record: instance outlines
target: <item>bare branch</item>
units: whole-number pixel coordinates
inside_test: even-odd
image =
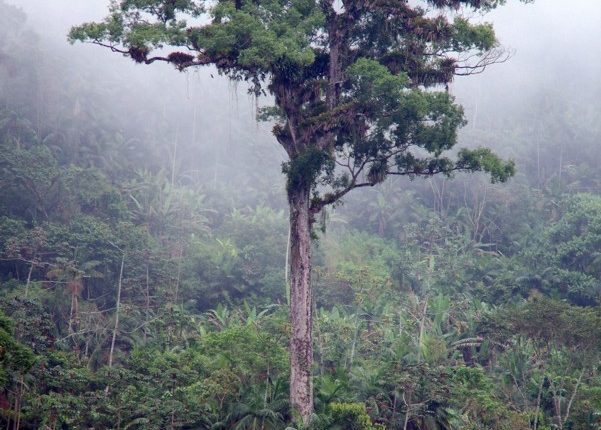
[[[460,76],[465,76],[483,73],[487,67],[491,65],[504,63],[510,59],[512,55],[512,52],[502,49],[494,49],[485,53],[484,55],[474,54],[460,60],[465,64],[456,66],[456,70],[455,75]],[[475,58],[478,60],[473,64],[469,64],[470,61]]]

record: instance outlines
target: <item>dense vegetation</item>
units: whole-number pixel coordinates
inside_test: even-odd
[[[177,158],[171,150],[172,128],[179,114],[150,121],[140,106],[116,106],[102,100],[103,83],[81,79],[67,60],[39,61],[51,49],[24,27],[24,14],[0,1],[0,421],[9,429],[220,429],[284,429],[293,421],[288,400],[288,321],[285,259],[288,227],[277,158],[265,155],[265,141],[249,147],[244,130],[237,132],[236,155],[228,157],[229,169],[217,176],[215,145],[204,145],[208,155],[196,167],[190,157]],[[494,144],[516,158],[519,175],[507,185],[492,185],[480,176],[423,180],[391,180],[370,193],[359,193],[322,220],[323,227],[314,244],[315,332],[315,429],[597,429],[601,427],[601,311],[601,203],[598,140],[601,109],[590,103],[586,116],[566,102],[568,112],[549,110],[553,102],[534,98],[499,122],[483,120],[464,131],[465,140]],[[179,154],[197,153],[195,140],[181,137]],[[534,127],[516,119],[529,115],[538,120]],[[542,128],[547,151],[536,150]],[[259,174],[247,166],[265,166]]]

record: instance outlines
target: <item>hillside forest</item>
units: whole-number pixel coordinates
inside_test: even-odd
[[[274,95],[256,93],[254,85],[211,66],[179,72],[168,65],[140,65],[97,46],[67,43],[67,31],[87,20],[77,16],[58,31],[29,18],[27,9],[0,0],[0,425],[7,430],[112,429],[207,429],[264,430],[304,429],[501,430],[601,430],[601,90],[599,57],[581,58],[581,78],[566,82],[569,65],[554,64],[539,75],[536,64],[515,53],[477,75],[452,79],[443,93],[456,95],[466,121],[459,124],[458,147],[488,147],[515,168],[505,176],[486,167],[449,174],[392,176],[355,191],[320,211],[311,222],[312,416],[300,417],[290,399],[291,290],[289,200],[291,165],[272,134],[273,122],[264,106]],[[497,19],[531,14],[562,2],[502,5]],[[558,45],[552,55],[569,59],[569,48]],[[125,1],[138,7],[156,0]],[[265,1],[256,4],[316,3]]]

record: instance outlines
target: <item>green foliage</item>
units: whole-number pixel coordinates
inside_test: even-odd
[[[515,164],[513,161],[503,162],[487,148],[482,148],[475,150],[467,150],[465,149],[460,151],[458,165],[463,169],[470,171],[483,171],[490,174],[492,182],[504,182],[506,181],[515,174]]]
[[[356,231],[350,231],[343,235],[333,233],[325,238],[323,245],[324,259],[323,268],[318,272],[317,283],[326,285],[317,289],[317,298],[319,303],[327,306],[334,303],[353,304],[367,311],[371,311],[388,298],[387,294],[392,287],[397,262],[401,259],[398,250],[394,243]],[[330,282],[338,285],[337,289],[327,288]]]
[[[498,43],[491,23],[487,23],[479,25],[473,25],[466,19],[462,17],[456,17],[454,21],[454,29],[456,33],[454,42],[455,44],[454,49],[458,51],[467,47],[474,47],[482,51],[487,51],[497,46]]]
[[[467,403],[456,402],[457,408],[463,411],[463,416],[467,419],[466,428],[484,428],[509,430],[514,429],[530,429],[530,424],[527,417],[512,410],[500,399],[496,398],[492,382],[481,368],[460,367],[455,369],[451,386],[454,391],[452,398],[456,401],[460,399]]]
[[[547,293],[553,291],[557,294],[568,299],[574,303],[584,305],[598,303],[601,274],[599,267],[600,258],[598,250],[600,245],[601,222],[599,216],[601,205],[598,196],[587,194],[578,194],[566,200],[558,220],[553,224],[545,229],[532,247],[526,249],[524,253],[532,262],[533,274],[528,280],[532,287]]]
[[[596,308],[581,308],[562,302],[545,298],[534,299],[516,310],[514,314],[509,314],[507,318],[512,330],[549,345],[568,346],[584,353],[597,351],[600,344],[601,326],[601,316]]]
[[[337,429],[335,428],[358,430],[374,430],[383,429],[386,427],[379,425],[373,425],[370,417],[367,413],[365,405],[358,403],[331,403],[330,408],[332,414],[333,422],[328,428]]]
[[[450,95],[441,90],[454,66],[443,61],[420,62],[420,48],[488,51],[497,45],[490,24],[474,25],[462,18],[433,20],[418,14],[410,24],[421,32],[404,45],[397,42],[409,33],[394,14],[375,13],[352,31],[358,43],[338,85],[340,100],[335,109],[325,107],[327,64],[322,30],[327,17],[315,1],[271,2],[216,2],[206,22],[199,1],[128,0],[116,3],[107,21],[74,29],[72,38],[107,39],[138,61],[151,61],[154,48],[191,44],[197,51],[193,56],[175,51],[165,57],[178,68],[219,58],[218,69],[234,78],[259,78],[254,88],[272,92],[303,84],[303,102],[295,99],[302,131],[322,144],[332,132],[338,137],[328,146],[301,151],[284,167],[291,189],[314,183],[314,204],[350,186],[351,176],[338,175],[337,161],[370,160],[362,169],[367,185],[381,184],[375,199],[363,193],[328,215],[330,226],[315,253],[315,428],[404,428],[411,430],[506,429],[549,428],[597,429],[601,404],[599,369],[599,218],[597,132],[572,106],[560,111],[564,98],[529,102],[504,119],[502,129],[475,124],[465,131],[470,140],[496,143],[515,157],[520,176],[507,188],[487,184],[484,175],[410,183],[390,176],[483,171],[495,182],[508,180],[516,168],[485,149],[463,150],[448,158],[465,115]],[[40,45],[25,29],[23,14],[0,1],[0,102],[8,108],[0,113],[0,423],[5,426],[21,413],[21,428],[196,428],[283,429],[293,421],[288,398],[287,341],[290,331],[284,300],[287,217],[278,194],[282,184],[256,166],[269,157],[258,144],[238,146],[207,126],[204,132],[217,142],[199,166],[190,154],[197,140],[181,136],[184,157],[174,157],[172,131],[187,120],[145,115],[157,105],[108,107],[97,101],[98,84],[45,68],[37,61]],[[124,254],[121,303],[112,368],[107,366],[116,315],[116,293]],[[431,7],[495,7],[500,1],[431,1]],[[224,177],[234,185],[222,186],[216,154],[240,159]],[[278,121],[279,138],[286,142],[286,111],[280,107],[265,111]],[[575,141],[561,168],[557,158],[564,141]],[[231,134],[244,143],[253,140],[233,123]],[[540,136],[517,120],[520,115],[542,128]],[[537,158],[533,141],[550,141]],[[168,111],[175,100],[164,93],[161,99]],[[116,119],[126,111],[130,130]],[[400,151],[410,143],[421,152]],[[598,123],[593,107],[589,123]],[[153,15],[159,22],[142,22]]]
[[[0,312],[0,389],[6,389],[9,377],[13,372],[22,375],[30,371],[36,361],[36,357],[31,349],[17,340],[14,336],[13,322],[5,315]]]
[[[276,301],[282,301],[285,290],[284,277],[285,256],[282,252],[286,247],[286,237],[287,233],[286,222],[283,212],[260,206],[255,208],[246,208],[232,211],[223,221],[222,225],[214,231],[214,238],[199,238],[191,241],[183,279],[183,286],[191,305],[195,304],[197,308],[203,310],[216,306],[218,301],[237,302],[246,297],[251,297],[259,302],[272,303]]]

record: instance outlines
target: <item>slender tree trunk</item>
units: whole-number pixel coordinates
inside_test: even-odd
[[[423,311],[422,317],[420,323],[419,329],[418,350],[418,354],[417,359],[418,363],[421,363],[422,359],[423,337],[424,339],[425,329],[425,321],[427,316],[428,298],[426,295]]]
[[[175,287],[174,288],[174,305],[177,306],[177,304],[179,297],[179,289],[181,278],[182,261],[183,257],[183,244],[180,244],[179,254],[178,258]]]
[[[361,322],[360,321],[358,315],[358,311],[355,315],[355,321],[356,325],[353,340],[351,345],[351,349],[349,357],[348,369],[349,375],[352,370],[356,348],[356,347],[358,340],[360,329]]]
[[[118,284],[117,299],[116,306],[115,323],[112,336],[110,349],[109,354],[109,358],[108,367],[111,368],[113,363],[114,350],[117,334],[119,328],[120,306],[121,298],[122,282],[124,266],[125,254],[123,254],[121,264]]]
[[[538,430],[538,423],[541,404],[543,387],[544,386],[545,376],[544,372],[543,371],[541,378],[541,380],[538,386],[537,400],[536,407],[534,422],[533,430]]]
[[[410,405],[407,401],[405,397],[405,393],[403,393],[402,397],[404,402],[406,406],[406,412],[403,426],[403,430],[407,430],[410,418]]]
[[[71,291],[71,304],[69,320],[68,325],[68,333],[71,334],[74,332],[73,327],[73,321],[75,305],[74,296],[75,298],[75,293]]]
[[[300,415],[301,420],[306,424],[310,421],[313,410],[313,393],[312,370],[313,353],[312,336],[312,296],[310,279],[311,261],[311,231],[310,198],[310,186],[300,186],[288,191],[290,210],[291,245],[290,254],[290,283],[291,287],[290,308],[290,317],[292,330],[289,348],[291,369],[290,378],[290,399],[293,410]]]
[[[270,396],[270,376],[270,368],[269,361],[267,361],[267,369],[265,381],[265,389],[263,407],[266,411],[267,408],[268,400]],[[261,430],[265,430],[265,417],[263,414],[261,421]]]
[[[15,403],[15,412],[16,416],[13,428],[15,430],[19,430],[20,428],[22,401],[23,395],[24,379],[23,375],[20,375],[19,380],[19,388],[17,392],[17,397]]]
[[[146,292],[145,305],[145,314],[144,335],[144,341],[148,340],[147,339],[148,330],[149,314],[150,302],[149,279],[149,265],[147,261],[146,268],[146,277],[145,279],[146,283],[146,287],[145,294]]]
[[[176,131],[174,141],[173,156],[171,170],[171,185],[173,188],[175,180],[176,163],[177,157],[178,137],[178,129],[176,129]]]
[[[28,270],[28,275],[26,283],[25,291],[24,295],[26,299],[28,297],[29,287],[31,282],[32,272],[34,268],[34,262],[31,262],[29,272]]]
[[[578,378],[572,394],[567,405],[562,427],[566,425],[569,418],[572,405],[576,397],[585,372],[585,368],[583,368]]]
[[[556,417],[555,417],[558,423],[557,428],[561,430],[562,428],[563,430],[563,421],[561,411],[561,399],[558,390],[553,381],[550,385],[553,397],[553,404],[555,409]]]

